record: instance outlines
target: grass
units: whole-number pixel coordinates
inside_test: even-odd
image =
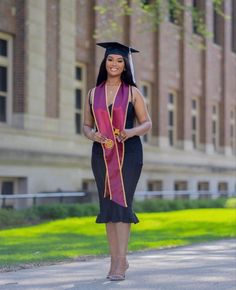
[[[96,217],[84,217],[82,218],[70,218],[50,222],[38,225],[21,228],[4,230],[0,231],[0,267],[3,268],[8,266],[25,265],[25,264],[63,261],[89,255],[100,255],[107,254],[108,250],[105,232],[104,225],[94,223]],[[132,226],[132,232],[129,247],[130,251],[185,245],[198,242],[210,241],[219,239],[236,237],[236,209],[195,209],[161,213],[139,213],[140,224]]]

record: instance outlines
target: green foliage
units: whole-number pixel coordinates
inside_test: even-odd
[[[133,11],[129,4],[129,0],[120,0],[116,1],[104,0],[102,5],[96,5],[95,4],[94,9],[101,17],[99,24],[102,26],[97,29],[95,29],[94,34],[94,38],[105,38],[109,39],[114,37],[114,34],[123,32],[122,31],[118,19],[123,16],[127,16],[131,15]]]
[[[53,219],[66,218],[68,215],[68,211],[67,206],[65,206],[61,204],[55,204],[51,205],[44,205],[36,207],[35,210],[38,215],[40,218],[41,219],[47,219],[45,220]]]
[[[225,206],[227,208],[236,208],[236,198],[230,198],[226,201]]]
[[[8,269],[17,265],[41,264],[48,261],[53,262],[64,261],[68,259],[74,259],[80,256],[108,254],[108,248],[104,224],[95,224],[95,217],[70,218],[49,222],[38,225],[0,231],[0,268]],[[139,213],[138,215],[140,222],[138,225],[132,225],[132,230],[129,248],[130,251],[184,245],[198,242],[209,241],[219,239],[236,237],[236,211],[233,209],[227,209],[201,209],[183,210],[161,213]]]
[[[116,6],[116,12],[115,14],[116,16],[131,15],[133,11],[129,4],[129,1],[127,0],[119,0],[112,3],[110,0],[105,0],[102,5],[95,5],[93,9],[101,15],[105,15],[112,12],[113,13]]]
[[[222,16],[223,18],[230,19],[230,18],[229,16],[224,14],[222,7],[222,5],[224,1],[222,0],[213,0],[213,4],[214,8],[218,15]]]
[[[98,205],[96,204],[89,203],[85,203],[83,204],[62,204],[44,205],[35,207],[31,209],[31,211],[33,210],[38,217],[42,220],[50,220],[61,219],[69,217],[93,216],[98,213]],[[26,215],[27,217],[28,209],[25,210]]]
[[[51,204],[38,206],[22,210],[12,210],[0,209],[0,229],[15,227],[32,224],[36,224],[47,221],[51,220],[62,219],[70,217],[96,216],[99,211],[99,205],[95,203],[86,203],[82,204]],[[226,199],[222,199],[183,200],[169,200],[152,198],[141,201],[134,201],[133,207],[135,212],[139,213],[142,212],[162,212],[180,210],[184,209],[205,208],[223,208],[227,203],[227,207],[232,207],[235,203],[234,199],[229,199],[234,201],[226,202]]]
[[[68,208],[68,217],[75,217],[92,216],[97,215],[99,211],[98,205],[94,203],[88,203],[86,204],[68,205],[67,210]]]
[[[151,198],[152,199],[147,199],[143,201],[135,201],[134,204],[134,210],[137,212],[162,212],[169,211],[186,209],[203,208],[223,208],[225,205],[226,200],[225,198],[213,199],[207,199],[185,200],[170,200]]]
[[[191,15],[195,29],[198,35],[204,38],[211,37],[212,33],[207,28],[205,21],[205,15],[203,11],[198,8],[191,5],[185,4],[180,0],[168,0],[170,1],[162,0],[147,1],[133,0],[116,0],[118,1],[105,0],[102,4],[96,5],[94,8],[98,15],[102,16],[101,27],[95,31],[95,38],[114,38],[114,35],[121,32],[121,27],[118,20],[120,17],[132,15],[134,13],[138,16],[135,20],[140,26],[135,29],[142,29],[140,32],[147,30],[156,30],[159,26],[159,25],[165,21],[167,14],[172,20],[172,22],[178,25],[180,34],[185,33],[182,21],[184,13]],[[216,13],[226,19],[229,19],[229,16],[225,15],[222,6],[223,0],[211,0]]]
[[[4,209],[0,209],[0,229],[2,228],[6,228],[13,225],[16,226],[18,226],[26,223],[25,218],[23,212],[10,210]]]
[[[69,217],[93,216],[97,214],[99,210],[97,204],[87,203],[82,204],[52,204],[37,206],[21,210],[4,209],[0,209],[0,229],[19,226],[30,224],[35,224],[46,221],[50,220],[63,219]]]

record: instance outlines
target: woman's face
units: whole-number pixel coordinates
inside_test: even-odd
[[[120,76],[124,70],[125,66],[125,63],[123,57],[121,55],[111,54],[107,56],[106,63],[106,68],[108,75],[115,77],[116,76]]]

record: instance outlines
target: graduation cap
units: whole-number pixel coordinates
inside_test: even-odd
[[[108,56],[110,54],[118,54],[123,56],[124,57],[128,57],[129,53],[134,53],[139,52],[139,51],[135,49],[122,44],[117,42],[105,42],[101,43],[97,43],[97,45],[102,47],[106,49],[105,54],[105,56]]]
[[[105,42],[101,43],[97,43],[97,45],[102,47],[106,49],[105,53],[105,57],[106,57],[111,54],[116,54],[124,56],[122,57],[127,57],[129,60],[130,65],[133,79],[133,80],[135,84],[134,72],[134,68],[132,58],[132,53],[136,53],[139,52],[139,51],[131,47],[129,47],[118,42]]]

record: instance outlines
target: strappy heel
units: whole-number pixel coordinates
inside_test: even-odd
[[[112,272],[114,272],[116,267],[116,265],[114,266],[112,265],[116,263],[116,258],[112,257],[111,258],[111,264],[110,269],[106,277],[108,279],[110,279],[111,275],[112,277]]]
[[[109,276],[110,281],[120,281],[125,280],[125,273],[126,271],[129,267],[129,265],[125,257],[120,257],[117,259],[125,259],[125,265],[124,267],[124,262],[120,261],[118,261],[118,265],[117,268],[124,268],[122,269],[116,269],[115,273],[114,274]]]

